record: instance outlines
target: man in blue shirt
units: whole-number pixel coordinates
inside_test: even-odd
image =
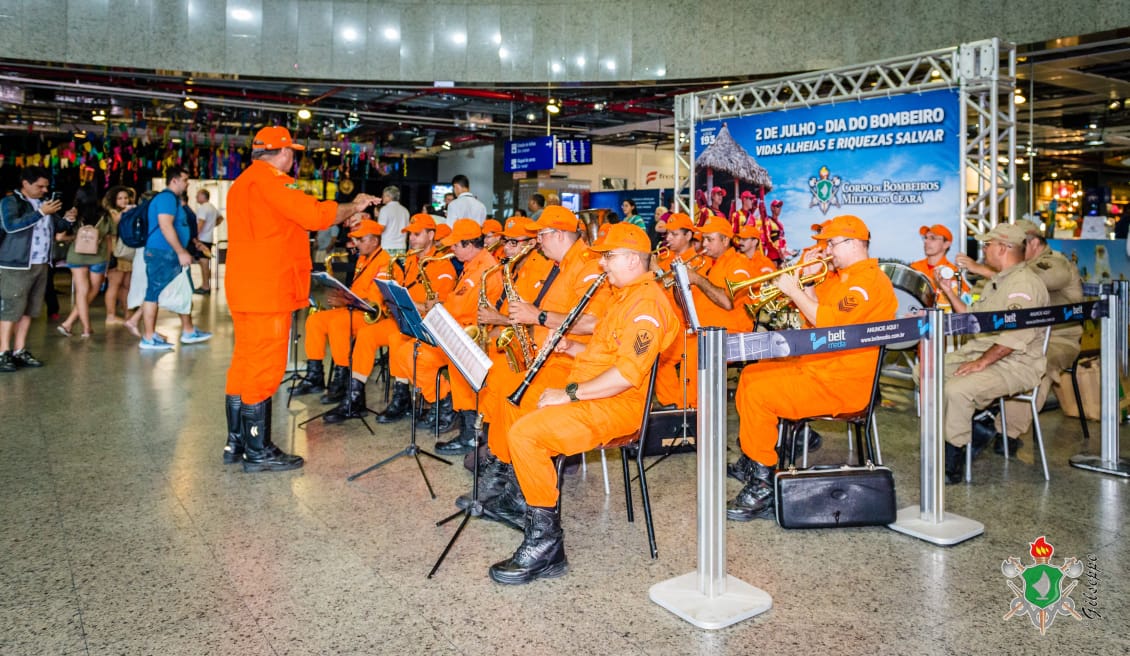
[[[187,171],[176,165],[166,170],[166,189],[154,197],[150,203],[148,216],[149,234],[146,243],[144,257],[147,279],[147,286],[142,311],[144,326],[143,338],[139,346],[143,350],[170,350],[174,346],[155,334],[159,294],[179,275],[183,275],[183,268],[190,265],[193,258],[186,248],[190,238],[187,213],[180,200],[187,190],[189,178]],[[181,319],[184,330],[180,340],[186,344],[201,342],[211,338],[211,334],[198,330],[192,326],[190,315],[182,314]]]

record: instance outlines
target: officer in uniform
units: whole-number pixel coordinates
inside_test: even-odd
[[[999,398],[1035,388],[1047,368],[1043,350],[1044,328],[1030,328],[977,335],[945,357],[944,427],[946,443],[945,466],[948,483],[961,481],[965,446],[971,442],[973,413]],[[955,312],[1005,312],[1048,305],[1049,297],[1044,282],[1024,264],[1026,236],[1023,228],[1010,224],[999,224],[992,230],[977,237],[982,243],[986,265],[996,273],[986,282],[979,299],[968,306],[947,286],[941,286]]]
[[[697,395],[697,389],[689,389],[689,375],[683,375],[694,363],[686,358],[686,349],[697,337],[687,334],[685,340],[681,334],[660,356],[660,362],[655,385],[655,397],[658,404],[665,409],[680,407]],[[666,238],[667,256],[656,258],[655,268],[658,275],[667,274],[674,259],[678,258],[689,266],[704,267],[710,264],[710,257],[696,252],[694,241],[700,237],[694,224],[686,213],[677,212],[668,216]],[[686,328],[684,314],[677,311],[680,328],[685,333]],[[674,305],[675,287],[671,286],[666,289],[667,296]]]
[[[936,289],[936,303],[945,309],[949,309],[948,299],[939,288],[943,285],[953,287],[961,283],[957,276],[943,277],[944,273],[948,268],[949,274],[956,274],[958,267],[947,259],[947,253],[952,244],[953,239],[952,232],[943,225],[938,224],[930,226],[922,226],[918,229],[923,241],[924,258],[910,264],[911,268],[927,276]],[[962,291],[968,291],[967,287]]]

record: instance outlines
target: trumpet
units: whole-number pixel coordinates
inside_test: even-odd
[[[704,268],[708,263],[707,257],[701,253],[696,253],[690,260],[683,262],[680,256],[675,259],[683,264],[689,269],[697,272]],[[671,288],[676,283],[673,267],[666,271],[658,271],[656,274],[656,281],[661,283],[666,288]]]
[[[755,305],[759,305],[780,295],[780,290],[770,282],[783,274],[799,270],[814,265],[820,265],[821,269],[816,273],[801,277],[800,281],[802,285],[821,282],[826,278],[830,270],[831,256],[795,264],[760,276],[737,282],[725,280],[728,294],[732,300],[741,292],[752,287],[757,289],[748,293],[753,300]]]
[[[658,259],[664,259],[670,255],[670,248],[665,244],[661,244],[655,249],[650,253]]]

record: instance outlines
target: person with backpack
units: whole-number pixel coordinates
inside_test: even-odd
[[[174,346],[156,333],[156,319],[161,292],[180,275],[185,275],[184,268],[191,264],[192,256],[187,249],[191,234],[186,211],[180,199],[188,188],[189,174],[181,166],[171,166],[166,171],[166,188],[149,202],[147,216],[148,222],[144,256],[147,279],[147,286],[142,307],[143,334],[139,348],[143,350],[171,350]],[[195,329],[189,313],[179,313],[183,329],[180,342],[184,344],[192,344],[210,340],[213,334]]]
[[[63,204],[55,195],[45,200],[49,189],[49,172],[41,167],[26,167],[20,175],[20,189],[0,200],[0,372],[13,372],[20,368],[43,366],[41,362],[26,350],[26,338],[32,318],[38,317],[43,304],[45,289],[49,284],[49,263],[55,234],[67,230],[77,219],[77,209],[72,208],[60,216]]]

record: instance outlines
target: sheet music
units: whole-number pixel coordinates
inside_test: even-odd
[[[320,271],[311,273],[312,280],[322,286],[341,293],[345,296],[348,305],[362,311],[376,313],[378,310],[363,299],[357,296],[347,287],[330,274]]]
[[[431,332],[440,347],[476,392],[482,388],[488,371],[493,363],[487,355],[441,304],[435,304],[423,320],[424,326]]]
[[[374,281],[385,300],[385,305],[396,322],[401,333],[414,338],[426,344],[436,346],[434,338],[430,332],[425,326],[415,304],[406,288],[393,281],[374,278]]]
[[[675,285],[676,290],[679,295],[682,302],[682,306],[688,326],[695,330],[700,328],[697,312],[692,295],[686,265],[682,261],[677,260],[672,263],[671,268],[674,273]]]

